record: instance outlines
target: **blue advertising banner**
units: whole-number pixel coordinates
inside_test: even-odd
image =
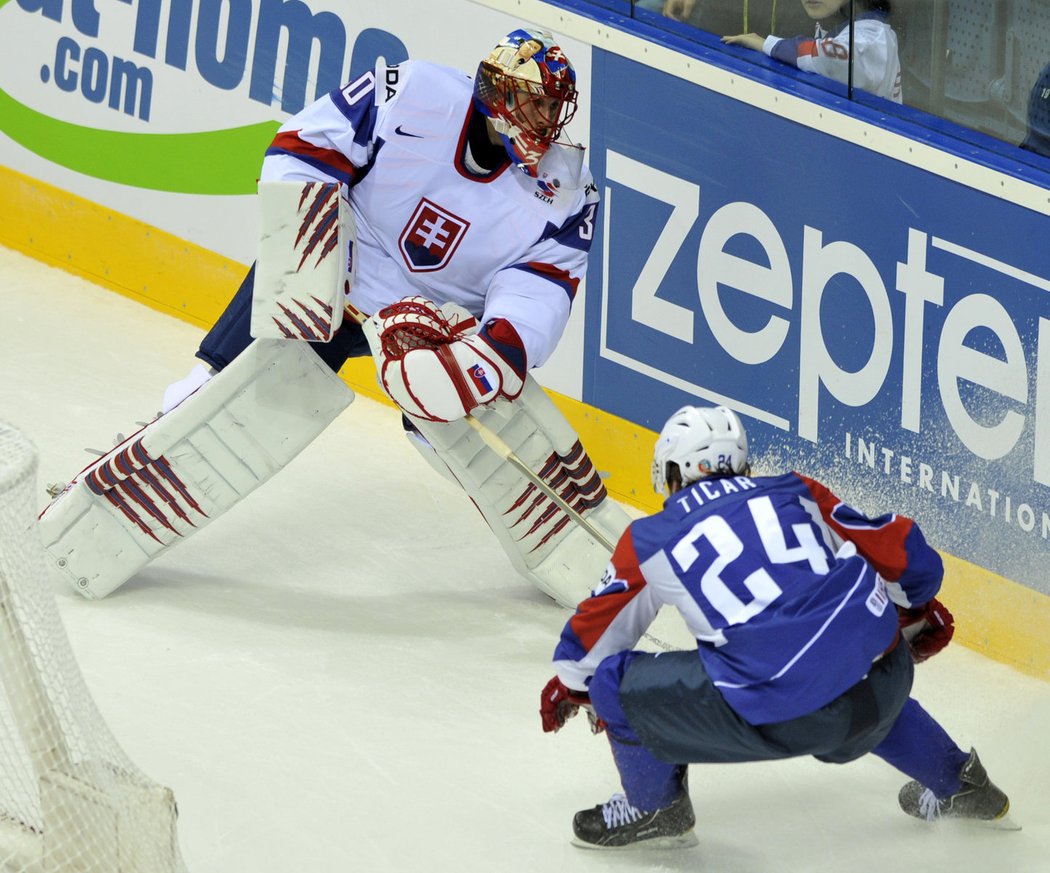
[[[821,479],[846,500],[872,513],[897,511],[917,518],[934,546],[1048,594],[1045,560],[1050,524],[1050,219],[960,183],[596,48],[590,165],[603,185],[602,212],[588,280],[584,401],[655,430],[684,403],[726,403],[746,417],[759,473],[793,468]],[[814,117],[834,112],[814,104]]]

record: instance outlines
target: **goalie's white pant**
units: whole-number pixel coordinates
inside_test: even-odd
[[[465,421],[440,423],[414,418],[410,419],[434,451],[412,440],[435,469],[458,482],[480,511],[517,570],[560,604],[574,609],[599,582],[610,557],[609,550],[576,523],[518,469],[495,454]],[[599,475],[572,428],[541,387],[530,375],[520,396],[514,401],[500,399],[475,409],[474,414],[481,424],[497,434],[524,463],[614,544],[631,521],[627,513],[609,497]]]
[[[54,563],[82,595],[99,599],[112,592],[163,551],[184,540],[270,478],[319,435],[354,398],[354,394],[305,343],[266,339],[255,341],[228,366],[183,401],[81,472],[43,512],[39,523],[42,540]]]

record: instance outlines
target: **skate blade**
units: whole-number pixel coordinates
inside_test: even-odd
[[[977,822],[986,829],[1008,831],[1021,831],[1021,824],[1011,817],[1011,809],[1008,799],[1003,814],[997,818],[992,820],[988,820]]]
[[[980,823],[986,828],[994,830],[1009,831],[1018,831],[1022,830],[1022,825],[1015,819],[1012,816],[1008,810],[1004,815],[997,819]]]
[[[597,845],[583,841],[576,837],[572,838],[572,844],[583,849],[619,852],[626,852],[652,850],[684,849],[696,846],[699,842],[694,832],[690,830],[684,834],[647,839],[620,846]]]
[[[946,818],[942,820],[942,824],[952,828],[967,830],[978,829],[1011,832],[1022,831],[1022,825],[1013,817],[1008,809],[1000,818],[990,820],[959,818]]]

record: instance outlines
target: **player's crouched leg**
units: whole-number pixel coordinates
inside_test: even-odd
[[[812,716],[827,725],[825,749],[810,751],[818,760],[828,763],[846,763],[873,751],[890,734],[909,698],[914,678],[914,664],[907,646],[899,642],[873,664],[867,676],[838,698]]]
[[[585,848],[621,849],[636,848],[675,848],[695,845],[697,841],[692,831],[695,819],[687,785],[687,770],[685,766],[659,760],[643,744],[632,728],[621,705],[619,692],[624,673],[634,660],[652,656],[638,652],[622,652],[608,658],[598,666],[589,688],[592,706],[604,724],[625,793],[616,793],[607,802],[577,813],[573,820],[574,843]]]

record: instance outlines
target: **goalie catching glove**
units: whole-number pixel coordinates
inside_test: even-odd
[[[364,330],[376,361],[379,378],[385,391],[403,411],[412,416],[432,421],[446,422],[461,419],[479,406],[500,397],[513,400],[521,393],[526,369],[526,355],[520,338],[511,323],[500,318],[490,320],[478,332],[472,333],[478,322],[463,310],[448,304],[442,308],[421,296],[406,298],[381,310],[365,322]]]

